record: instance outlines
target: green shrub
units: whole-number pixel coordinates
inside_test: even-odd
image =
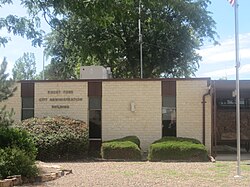
[[[192,161],[208,161],[208,156],[207,151],[204,145],[199,142],[198,140],[186,138],[166,137],[156,141],[150,146],[148,158],[151,161],[171,160]]]
[[[200,144],[202,143],[198,140],[193,138],[190,138],[178,137],[168,136],[170,137],[166,136],[160,139],[155,141],[154,143],[159,143],[168,141],[172,141],[185,142],[190,142],[196,144]]]
[[[78,158],[82,158],[86,156],[88,151],[88,145],[89,141],[88,136],[88,130],[87,126],[83,121],[70,119],[71,118],[59,117],[54,117],[52,118],[49,117],[45,118],[34,118],[28,119],[23,121],[20,127],[26,129],[32,136],[38,149],[38,154],[37,158],[44,161],[47,160],[52,160],[65,159],[69,160]]]
[[[18,149],[22,150],[33,160],[35,159],[37,154],[37,150],[34,143],[32,138],[27,132],[27,131],[15,128],[9,128],[3,127],[1,128],[0,129],[0,148],[5,149],[3,148],[11,147],[20,148]]]
[[[9,111],[6,110],[6,105],[1,108],[0,109],[0,127],[7,127],[11,126],[14,122],[14,119],[13,121],[12,117],[14,114],[14,110],[12,109]]]
[[[139,146],[140,146],[140,142],[138,138],[135,136],[129,136],[119,139],[112,140],[105,142],[102,143],[101,152],[102,158],[109,159],[116,159],[135,160],[140,160],[141,158],[141,152]]]
[[[138,137],[136,136],[128,136],[121,138],[108,141],[105,141],[105,143],[110,142],[115,142],[113,141],[117,142],[121,142],[128,141],[135,143],[140,149],[140,141]]]
[[[25,177],[29,177],[36,176],[38,172],[38,170],[34,163],[35,163],[33,159],[32,159],[27,155],[25,151],[18,148],[12,147],[6,147],[8,148],[0,149],[0,179],[3,179],[7,177],[7,176],[16,175],[21,175]]]
[[[8,176],[13,175],[21,175],[26,177],[35,176],[37,173],[37,169],[35,165],[35,160],[37,152],[37,150],[33,141],[29,134],[24,130],[13,128],[1,127],[0,130],[0,179],[3,179]]]

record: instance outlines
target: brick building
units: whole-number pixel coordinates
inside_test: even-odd
[[[13,108],[15,112],[14,119],[18,121],[32,117],[61,116],[66,116],[84,121],[89,125],[90,141],[103,141],[130,135],[135,135],[139,137],[141,141],[141,146],[143,150],[147,150],[150,144],[154,141],[166,135],[195,138],[203,142],[210,152],[212,149],[212,121],[211,104],[212,98],[209,92],[211,86],[211,82],[209,78],[199,78],[195,79],[137,79],[128,80],[124,79],[80,80],[54,81],[22,81],[17,83],[17,90],[11,98],[0,104],[2,105],[6,104],[8,108]]]

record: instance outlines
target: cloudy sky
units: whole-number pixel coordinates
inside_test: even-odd
[[[215,46],[210,43],[208,43],[198,51],[203,59],[200,63],[200,67],[195,77],[210,77],[213,79],[225,78],[230,79],[235,79],[235,59],[234,26],[234,8],[229,4],[227,0],[211,0],[212,4],[208,8],[217,24],[217,32],[220,37],[218,40],[220,45]],[[239,29],[240,61],[241,65],[240,70],[240,79],[250,79],[250,15],[249,11],[250,7],[250,0],[238,0],[239,4]],[[1,47],[0,50],[0,61],[5,56],[8,61],[8,72],[11,72],[14,62],[26,52],[31,52],[35,53],[38,72],[42,71],[43,48],[35,48],[31,46],[31,42],[26,40],[26,39],[8,34],[11,37],[11,41],[7,44],[5,48]],[[14,14],[20,16],[26,15],[26,10],[21,7],[18,3],[20,1],[15,0],[16,4],[9,6],[5,6],[0,9],[0,17],[6,16],[9,14]],[[42,26],[45,31],[49,32],[49,28],[46,23],[42,22]],[[7,35],[5,30],[0,30],[0,35]],[[48,60],[45,65],[49,63]]]
[[[235,79],[235,52],[234,13],[234,8],[230,6],[227,0],[212,0],[212,4],[209,6],[209,10],[213,13],[212,16],[217,24],[217,32],[220,37],[219,39],[220,45],[214,46],[210,44],[205,45],[199,52],[203,59],[200,63],[200,67],[196,75],[198,77],[210,77],[213,79],[225,78],[230,79]],[[250,16],[249,12],[250,4],[250,0],[238,0],[239,6],[239,18],[238,16],[239,24],[239,44],[240,52],[239,50],[240,62],[241,65],[240,70],[240,79],[250,79]]]

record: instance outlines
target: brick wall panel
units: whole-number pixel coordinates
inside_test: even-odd
[[[35,117],[59,116],[67,116],[76,119],[82,120],[88,123],[88,107],[87,86],[87,82],[53,82],[41,83],[37,82],[36,84],[35,82]],[[83,100],[79,101],[50,101],[51,98],[80,98]],[[65,109],[63,108],[60,109],[56,108],[52,108],[52,105],[67,105],[70,107]],[[56,94],[48,94],[48,91],[60,91],[60,93]],[[66,91],[73,91],[73,93],[66,93],[62,92],[65,90]],[[42,98],[47,98],[47,101],[41,101]]]
[[[196,138],[202,142],[202,132],[203,134],[202,127],[202,96],[208,91],[207,84],[207,80],[178,80],[177,83],[177,102],[176,100],[177,106],[177,136],[182,137]],[[211,151],[211,96],[206,96],[206,106],[205,111],[206,115],[205,117],[206,125],[205,129],[206,135],[205,144],[208,150]]]
[[[16,83],[15,85],[17,88],[17,89],[13,94],[13,96],[8,98],[8,100],[6,100],[0,103],[0,105],[1,109],[4,105],[6,105],[6,109],[7,111],[11,111],[12,108],[14,111],[14,116],[13,114],[12,119],[16,121],[16,122],[21,121],[21,85],[20,83]]]
[[[151,82],[143,81],[130,81],[124,82],[103,82],[103,95],[102,102],[103,100],[102,119],[102,136],[104,141],[116,138],[119,138],[130,135],[135,135],[139,137],[141,141],[141,146],[143,150],[147,150],[150,144],[161,137],[162,130],[161,125],[162,124],[161,117],[161,81],[149,81]],[[136,110],[135,112],[131,112],[130,107],[131,102],[134,102]]]

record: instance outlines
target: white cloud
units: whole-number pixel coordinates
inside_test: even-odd
[[[235,79],[236,70],[235,67],[231,67],[233,68],[220,69],[220,70],[211,71],[206,73],[204,73],[200,76],[205,77],[214,77],[212,78],[216,79],[224,77],[227,77],[229,79]],[[247,75],[250,75],[250,64],[246,64],[246,65],[241,66],[239,69],[240,78],[242,78],[246,79],[246,77],[250,77]]]
[[[235,41],[234,37],[230,37],[230,38],[223,41],[220,41],[221,45],[217,46],[211,46],[213,45],[206,46],[202,49],[199,52],[203,59],[200,63],[200,68],[196,74],[199,77],[210,77],[213,79],[221,78],[222,77],[226,77],[230,79],[235,79]],[[240,71],[240,78],[249,79],[250,79],[250,33],[239,34],[239,53],[241,66]]]
[[[198,53],[203,57],[202,63],[205,64],[210,64],[214,63],[223,62],[234,61],[235,59],[235,40],[232,36],[232,38],[230,38],[221,42],[221,45],[213,46],[211,45],[207,46],[199,51]],[[239,35],[240,53],[240,58],[243,59],[250,59],[250,33],[247,33]]]

